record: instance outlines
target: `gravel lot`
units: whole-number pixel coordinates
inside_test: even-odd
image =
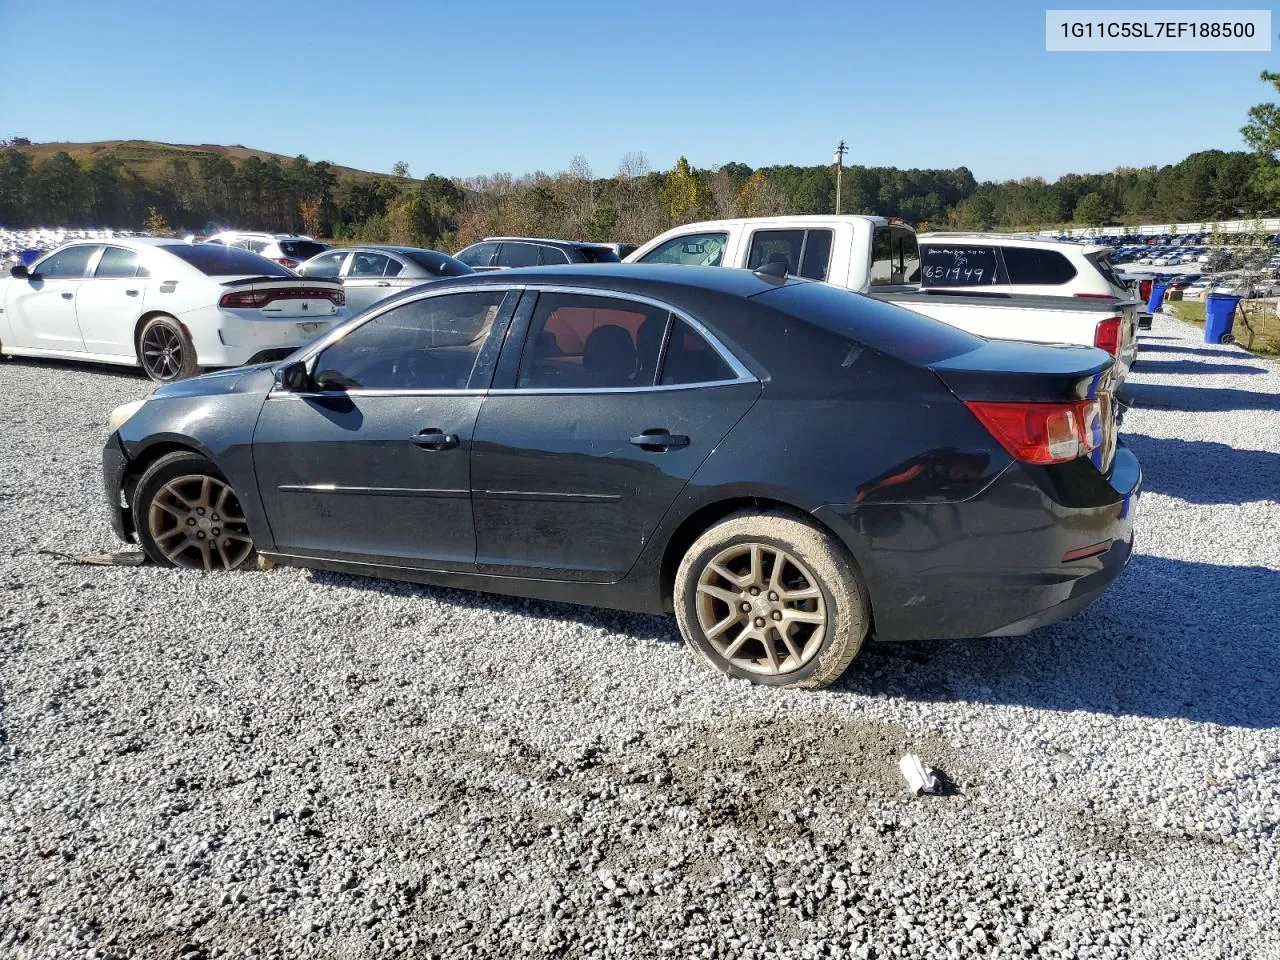
[[[160,570],[71,566],[41,550],[77,553],[116,546],[103,516],[97,460],[110,407],[148,392],[140,376],[96,368],[6,360],[0,366],[9,411],[0,429],[0,956],[19,957],[659,956],[736,958],[849,956],[1280,957],[1280,654],[1275,623],[1280,587],[1280,365],[1197,341],[1198,331],[1159,316],[1145,342],[1126,431],[1147,472],[1134,562],[1116,587],[1084,614],[1029,638],[870,647],[838,686],[815,695],[768,691],[703,672],[678,642],[673,621],[294,570],[214,576]],[[946,772],[954,786],[944,797],[907,798],[895,764],[908,749]]]

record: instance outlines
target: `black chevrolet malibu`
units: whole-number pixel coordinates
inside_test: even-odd
[[[235,570],[259,555],[287,564],[654,613],[673,613],[697,657],[722,672],[766,684],[817,687],[837,679],[871,633],[882,640],[1022,634],[1083,609],[1117,577],[1129,559],[1140,465],[1116,437],[1108,354],[1092,348],[987,341],[915,313],[820,283],[727,269],[663,265],[597,265],[498,272],[440,281],[383,301],[281,362],[217,373],[167,385],[114,413],[103,465],[113,527],[159,563],[201,570]]]

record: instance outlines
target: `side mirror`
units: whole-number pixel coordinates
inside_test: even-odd
[[[276,381],[281,388],[289,392],[305,392],[315,389],[315,385],[305,363],[301,361],[295,361],[283,367],[277,372]]]
[[[21,264],[17,264],[11,267],[10,272],[11,277],[22,279],[29,278],[28,266]]]

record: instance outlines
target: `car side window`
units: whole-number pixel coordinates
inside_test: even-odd
[[[629,300],[577,294],[544,293],[539,296],[521,358],[517,381],[517,387],[543,389],[614,389],[654,385],[669,313],[661,308]]]
[[[513,268],[539,265],[539,247],[533,244],[503,242],[496,262],[497,266]]]
[[[307,263],[304,270],[299,271],[302,275],[320,278],[337,278],[343,262],[347,255],[347,251],[341,251],[320,256]]]
[[[727,233],[715,232],[713,233],[696,233],[679,236],[664,242],[640,258],[640,262],[651,263],[668,263],[715,266],[721,266],[728,237]]]
[[[77,245],[57,251],[39,263],[33,272],[46,279],[67,279],[82,278],[86,275],[88,263],[100,247],[92,245]]]
[[[926,288],[933,287],[979,287],[1005,282],[1002,278],[995,247],[960,244],[948,245],[926,245],[922,258],[922,286]]]
[[[387,257],[387,265],[384,273],[384,277],[395,277],[401,274],[404,268],[404,264],[393,258]]]
[[[542,265],[554,265],[567,264],[569,261],[567,254],[559,248],[547,246],[540,247],[541,261]]]
[[[134,278],[138,273],[137,251],[111,246],[107,246],[94,272],[95,278]]]
[[[748,259],[747,268],[753,270],[766,265],[777,263],[785,264],[787,273],[795,275],[799,267],[805,232],[801,230],[757,230],[752,236]]]
[[[471,267],[489,266],[497,249],[498,244],[493,242],[481,242],[466,248],[456,255],[456,259]]]
[[[468,384],[478,356],[492,328],[507,291],[499,289],[422,298],[395,306],[352,330],[318,355],[312,376],[321,389],[362,390],[421,390],[464,389]]]
[[[675,322],[667,339],[666,349],[663,357],[659,382],[662,386],[727,381],[737,379],[737,374],[729,364],[701,334],[684,320],[675,317]]]
[[[1023,247],[1003,246],[1001,250],[1011,284],[1042,285],[1059,285],[1067,283],[1077,275],[1076,269],[1064,255],[1056,251]]]
[[[384,274],[389,258],[381,254],[365,252],[357,252],[353,257],[347,276],[351,278],[381,278]]]

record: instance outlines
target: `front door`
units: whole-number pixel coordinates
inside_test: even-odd
[[[476,426],[471,481],[480,572],[555,579],[612,582],[626,575],[655,528],[694,472],[760,394],[760,386],[691,324],[650,303],[608,296],[542,292],[530,309],[531,293],[527,294],[503,357],[495,388],[485,400]],[[519,330],[528,329],[521,353]]]
[[[84,352],[85,348],[77,318],[75,299],[77,292],[87,273],[89,265],[101,247],[90,244],[80,244],[61,248],[31,267],[32,276],[26,279],[14,278],[9,281],[6,307],[16,346],[68,352]]]
[[[86,352],[91,354],[136,357],[134,335],[138,318],[142,315],[146,289],[146,270],[139,270],[137,251],[108,245],[98,260],[91,277],[80,284],[75,301],[78,321]]]
[[[474,570],[475,542],[470,490],[470,459],[475,422],[510,309],[503,311],[505,289],[492,289],[422,297],[394,305],[322,348],[310,361],[314,389],[296,394],[277,389],[265,403],[254,434],[253,453],[260,491],[277,553],[428,569]]]

